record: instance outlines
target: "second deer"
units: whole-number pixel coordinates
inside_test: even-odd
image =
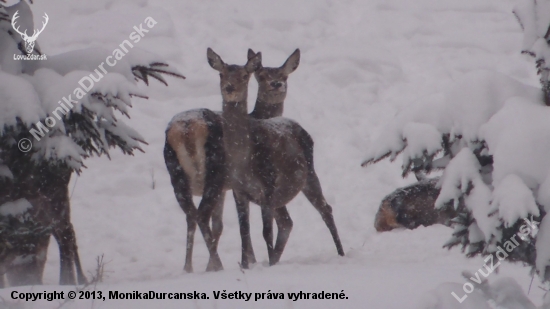
[[[313,141],[309,134],[297,123],[289,119],[279,117],[265,120],[250,118],[247,111],[248,84],[250,76],[261,67],[261,52],[249,59],[245,66],[226,64],[212,49],[208,48],[207,55],[209,65],[220,73],[220,88],[222,96],[223,142],[227,156],[227,171],[228,181],[236,199],[243,247],[243,257],[242,266],[246,268],[249,262],[245,253],[250,250],[247,238],[249,234],[248,216],[245,212],[249,201],[259,205],[262,213],[264,239],[267,245],[270,266],[276,264],[280,259],[292,228],[293,224],[285,206],[301,191],[320,213],[331,234],[339,255],[343,256],[344,252],[340,241],[330,205],[325,201],[319,181],[314,169],[313,154]],[[208,227],[201,230],[212,254],[216,254],[214,245],[208,242],[213,236]],[[275,245],[273,245],[273,218],[277,221],[278,233]],[[214,183],[205,185],[205,190],[222,191],[218,184]],[[212,201],[206,208],[213,208],[216,202]]]

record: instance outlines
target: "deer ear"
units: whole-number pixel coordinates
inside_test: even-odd
[[[253,50],[249,48],[248,50],[247,57],[248,60],[252,59],[255,55],[256,57],[256,53]]]
[[[245,66],[246,71],[249,73],[253,73],[258,70],[261,66],[262,56],[261,57],[261,52],[258,52],[254,57],[250,58]]]
[[[283,72],[286,75],[288,75],[296,70],[299,64],[300,60],[300,50],[296,49],[289,57],[282,66]]]
[[[225,65],[220,56],[215,53],[211,48],[208,48],[207,51],[207,57],[209,65],[214,69],[221,72],[223,69],[224,65]]]

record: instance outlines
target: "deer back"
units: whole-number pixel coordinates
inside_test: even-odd
[[[440,224],[450,225],[450,220],[456,216],[456,212],[450,207],[439,209],[435,209],[435,202],[439,194],[440,189],[436,187],[439,177],[430,179],[426,179],[409,186],[397,189],[383,199],[375,218],[375,227],[378,232],[393,230],[395,228],[401,228],[414,229],[421,225],[427,226],[439,223]]]

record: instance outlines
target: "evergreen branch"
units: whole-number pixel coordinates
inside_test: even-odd
[[[171,76],[182,79],[185,79],[185,76],[175,72],[158,68],[159,67],[168,67],[168,64],[158,62],[154,62],[147,66],[139,65],[132,67],[132,72],[137,80],[142,80],[147,85],[149,85],[149,76],[154,78],[158,80],[165,85],[168,86],[168,84],[160,74],[165,74]]]

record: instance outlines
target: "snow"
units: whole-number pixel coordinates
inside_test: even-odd
[[[464,291],[469,291],[469,288],[457,283],[446,283],[442,284],[425,296],[422,304],[417,307],[419,309],[464,309],[468,308],[475,309],[505,308],[514,309],[536,309],[537,307],[531,302],[522,289],[522,288],[513,278],[505,277],[497,280],[491,284],[483,282],[479,285],[474,285],[474,290],[469,294]],[[463,299],[461,304],[457,299]],[[457,295],[455,298],[452,293]]]
[[[499,217],[504,221],[505,227],[509,227],[518,220],[530,217],[528,215],[539,216],[539,210],[536,204],[533,193],[517,175],[511,174],[503,179],[495,188],[493,192],[492,203],[491,201],[493,211],[498,210]]]
[[[546,266],[550,260],[550,251],[549,247],[543,244],[550,242],[550,221],[548,217],[544,217],[539,227],[539,231],[537,235],[537,241],[536,250],[537,248],[536,264],[537,270],[541,272],[541,276],[548,276],[547,271],[548,270]]]
[[[381,159],[386,153],[390,153],[394,156],[403,150],[404,144],[397,141],[395,136],[406,135],[409,139],[413,136],[425,139],[423,144],[413,145],[413,150],[407,150],[403,158],[404,164],[423,151],[417,147],[425,147],[430,153],[434,153],[442,148],[442,144],[436,142],[442,134],[451,134],[451,138],[461,135],[466,144],[474,143],[484,138],[479,135],[482,126],[494,115],[499,112],[510,98],[521,97],[537,102],[541,96],[540,89],[526,85],[500,73],[484,70],[474,70],[463,75],[451,84],[446,86],[443,93],[434,94],[426,98],[421,99],[419,104],[415,104],[403,110],[387,127],[379,137],[371,145],[365,161]],[[415,126],[422,125],[430,132],[406,132],[411,123]],[[406,150],[411,146],[408,142]],[[439,137],[435,136],[438,131]]]
[[[478,133],[481,125],[487,122],[493,115],[499,111],[509,98],[516,96],[523,96],[529,98],[537,98],[541,95],[538,88],[530,87],[507,76],[489,71],[481,70],[483,71],[476,71],[466,74],[449,89],[446,94],[447,103],[454,121],[452,131],[455,134],[462,135],[467,142],[479,140]]]
[[[29,209],[33,207],[26,199],[19,199],[17,200],[12,202],[8,202],[1,205],[0,206],[0,215],[7,216],[14,216],[14,217],[25,212]]]
[[[0,164],[0,177],[4,178],[4,180],[7,179],[13,179],[13,175],[9,168],[5,165]]]
[[[494,251],[491,245],[494,245],[495,240],[493,237],[500,241],[502,234],[498,228],[500,224],[497,216],[489,216],[492,214],[491,207],[491,190],[479,177],[472,180],[472,186],[473,188],[469,195],[465,198],[465,203],[469,209],[470,209],[478,227],[485,237],[485,241],[490,244],[489,248],[490,252]]]
[[[17,49],[17,45],[8,33],[0,30],[0,66],[4,72],[15,74],[21,72],[22,68],[22,63],[13,61],[13,54],[18,54],[19,50]]]
[[[523,51],[536,59],[538,69],[541,71],[540,78],[541,83],[545,89],[546,94],[548,95],[548,83],[549,75],[547,59],[550,57],[550,49],[547,43],[548,29],[548,25],[550,21],[550,2],[546,0],[540,1],[527,1],[523,0],[522,3],[518,4],[514,10],[514,13],[524,30]]]
[[[494,182],[498,183],[509,174],[514,173],[521,177],[528,187],[534,189],[546,179],[550,166],[550,162],[544,151],[550,150],[550,143],[546,138],[550,137],[548,131],[549,126],[546,120],[550,113],[545,107],[521,98],[514,98],[509,101],[498,114],[489,121],[482,129],[482,134],[489,147],[489,153],[493,155],[494,161],[494,170],[493,174]]]
[[[45,116],[45,112],[41,106],[40,99],[33,86],[27,81],[24,78],[10,74],[0,72],[0,101],[3,103],[0,106],[0,128],[4,129],[5,127],[14,126],[16,125],[16,117],[19,117],[24,124],[29,125],[40,120],[40,117]]]
[[[436,208],[452,202],[457,209],[461,198],[475,221],[475,225],[469,228],[475,241],[484,240],[482,251],[492,253],[497,242],[501,241],[502,233],[501,220],[504,228],[513,226],[518,220],[529,215],[539,216],[538,201],[546,208],[549,200],[547,191],[549,162],[547,158],[549,143],[548,112],[544,102],[548,100],[548,71],[545,61],[550,55],[546,36],[549,28],[550,14],[544,10],[550,3],[533,1],[516,7],[515,13],[524,31],[524,44],[531,44],[528,48],[529,54],[535,56],[545,92],[525,82],[517,80],[517,74],[511,75],[481,68],[473,69],[457,77],[442,87],[441,93],[435,93],[422,104],[414,104],[405,108],[386,124],[377,138],[370,144],[364,164],[377,162],[388,156],[393,160],[402,152],[403,162],[402,169],[405,176],[410,170],[412,161],[417,168],[430,169],[432,155],[445,148],[445,153],[432,164],[437,168],[446,168],[440,181],[441,193],[436,202]],[[537,261],[537,269],[542,272],[549,260]],[[418,159],[426,161],[424,167],[419,166]],[[490,155],[491,163],[485,159]]]
[[[34,73],[36,69],[43,68],[49,68],[54,70],[61,75],[65,75],[71,71],[78,70],[93,72],[103,62],[105,62],[106,58],[112,54],[113,49],[109,49],[104,47],[92,47],[88,48],[75,50],[56,55],[48,55],[47,60],[41,61],[26,71],[30,74]],[[109,72],[114,72],[124,74],[128,80],[133,80],[133,77],[131,73],[131,65],[126,58],[123,58],[117,62],[115,66],[104,65],[103,68]]]
[[[481,175],[479,173],[480,166],[475,156],[469,148],[463,148],[448,164],[438,185],[441,186],[441,191],[435,203],[436,208],[442,208],[446,203],[453,202],[455,209],[458,207],[458,197],[472,188],[474,181],[481,179]]]
[[[518,176],[531,191],[535,184],[550,183],[546,169],[533,170],[527,178],[506,162],[528,154],[516,151],[507,156],[508,150],[519,145],[506,144],[514,128],[530,131],[547,115],[539,105],[519,113],[513,104],[528,104],[539,84],[532,59],[521,56],[523,34],[512,12],[514,0],[425,0],[263,1],[235,0],[219,2],[162,0],[156,1],[51,1],[31,4],[37,24],[43,12],[47,12],[51,21],[39,38],[41,50],[49,59],[27,72],[52,75],[52,87],[34,85],[39,93],[51,92],[51,105],[75,90],[54,86],[55,76],[69,78],[60,63],[66,60],[68,68],[81,62],[80,71],[91,73],[146,16],[152,16],[159,24],[139,42],[139,48],[150,51],[173,63],[188,78],[184,81],[168,78],[169,88],[152,81],[149,88],[137,85],[150,99],[133,98],[128,124],[150,144],[132,158],[112,150],[109,161],[106,157],[86,159],[84,173],[71,179],[71,213],[84,270],[94,272],[96,256],[104,254],[107,262],[104,282],[97,285],[98,290],[178,292],[195,290],[208,293],[211,299],[203,301],[105,301],[92,304],[97,308],[195,308],[410,308],[421,302],[424,293],[435,289],[443,282],[464,282],[460,275],[463,270],[477,270],[485,263],[481,258],[467,259],[459,249],[442,250],[453,229],[437,226],[377,234],[372,224],[381,199],[396,189],[414,182],[414,175],[402,180],[400,163],[382,162],[361,169],[366,153],[379,151],[378,141],[387,143],[386,150],[372,155],[379,158],[389,151],[396,157],[407,142],[437,151],[434,133],[416,141],[408,135],[411,131],[461,133],[469,139],[486,138],[495,159],[495,184],[503,182],[509,174]],[[269,268],[258,206],[251,205],[251,236],[259,264],[242,273],[237,263],[240,259],[240,241],[235,206],[230,193],[226,197],[223,232],[218,249],[226,270],[214,273],[205,273],[208,254],[199,231],[196,236],[193,274],[183,274],[186,218],[177,204],[163,160],[164,131],[168,122],[178,113],[197,108],[221,109],[218,75],[206,64],[206,47],[213,47],[229,63],[245,64],[247,48],[262,52],[264,66],[279,66],[295,48],[301,48],[301,65],[289,78],[284,116],[298,121],[315,140],[315,165],[327,201],[331,204],[347,257],[338,257],[329,234],[321,218],[302,195],[287,206],[295,224],[280,264]],[[349,299],[337,301],[311,301],[266,300],[255,302],[213,299],[212,291],[223,290],[254,292],[345,292]],[[443,186],[447,200],[455,196],[458,184],[475,181],[477,193],[472,197],[484,202],[479,217],[490,212],[493,193],[485,185],[477,170],[460,171],[466,164],[454,160],[472,159],[471,150],[461,143],[448,164],[458,164],[454,173],[444,176],[456,182]],[[58,286],[59,252],[52,238],[41,291],[69,291],[75,288]],[[504,263],[487,279],[492,283],[504,277],[514,277],[526,294],[531,278],[526,267]],[[40,106],[31,91],[28,100],[12,101],[12,106],[26,110]],[[132,79],[124,68],[133,58],[134,48],[111,71]],[[36,292],[37,286],[0,289],[0,296],[11,303],[11,291]],[[540,306],[544,292],[537,288],[537,277],[528,298]],[[63,308],[92,308],[91,300],[75,300]],[[478,98],[490,98],[482,114],[474,114]],[[494,232],[490,223],[481,224],[479,234],[484,238]],[[42,308],[56,308],[59,303],[40,301],[29,305]],[[256,81],[250,81],[249,110],[255,100]],[[18,78],[11,81],[17,87],[33,87],[28,80]],[[550,201],[542,189],[536,201]],[[535,157],[536,163],[548,167],[547,159]],[[516,163],[520,169],[530,164],[526,158]],[[502,216],[511,219],[518,214],[503,211]],[[406,121],[393,126],[395,115]],[[526,146],[547,144],[526,140]],[[73,50],[77,51],[58,58],[54,55]],[[448,286],[441,295],[452,297]],[[0,119],[10,119],[0,110]],[[504,117],[497,123],[496,111]],[[146,63],[153,58],[138,56]],[[452,102],[453,109],[447,109],[446,101]],[[9,72],[1,59],[1,70]],[[35,111],[44,115],[52,111]],[[487,129],[480,127],[488,121]]]
[[[42,158],[64,161],[71,167],[75,169],[81,168],[82,162],[82,158],[86,153],[69,137],[62,135],[55,136],[51,136],[48,138],[44,138],[39,141],[34,141],[33,145],[38,148],[38,152],[32,155],[34,160],[38,161]]]
[[[407,143],[407,147],[404,152],[404,161],[403,165],[406,166],[410,163],[409,159],[421,158],[425,152],[429,156],[434,155],[441,150],[442,139],[440,133],[432,126],[428,124],[414,123],[407,123],[403,129],[403,137]]]

